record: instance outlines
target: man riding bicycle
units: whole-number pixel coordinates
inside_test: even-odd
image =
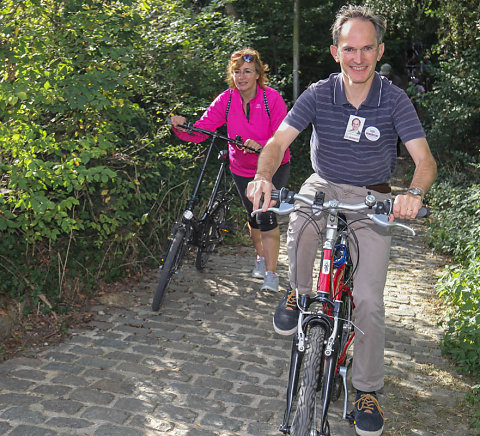
[[[396,143],[399,135],[416,165],[409,191],[396,197],[391,218],[414,218],[421,207],[424,193],[431,187],[436,176],[436,165],[415,110],[404,91],[393,85],[374,71],[384,52],[383,36],[386,26],[385,20],[366,6],[344,6],[338,13],[332,28],[333,43],[329,48],[342,71],[311,85],[298,99],[281,125],[266,145],[259,159],[255,178],[248,186],[248,196],[257,210],[262,194],[264,198],[263,211],[271,205],[272,177],[279,165],[285,151],[302,130],[312,123],[313,129],[310,142],[313,173],[303,185],[299,193],[313,197],[317,191],[325,191],[325,200],[335,199],[349,203],[360,203],[370,191],[379,201],[388,198],[391,190],[389,182],[396,165]],[[378,436],[383,432],[383,413],[378,403],[376,392],[384,386],[385,313],[383,301],[391,239],[387,231],[380,229],[371,222],[356,223],[355,231],[359,244],[359,265],[354,279],[355,325],[358,329],[354,351],[352,382],[357,391],[355,406],[355,427],[358,435]],[[274,328],[277,333],[287,335],[295,333],[299,312],[296,302],[296,289],[300,295],[312,293],[312,272],[318,245],[318,237],[313,224],[305,226],[305,217],[300,214],[291,214],[287,239],[290,287],[274,313]],[[346,134],[354,119],[360,119],[361,125],[358,136]],[[300,230],[303,237],[298,241]]]

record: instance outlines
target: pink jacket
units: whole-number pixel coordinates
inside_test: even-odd
[[[227,133],[230,138],[235,138],[238,134],[244,141],[251,139],[264,146],[282,122],[287,112],[287,107],[280,93],[272,88],[266,86],[265,90],[270,114],[270,119],[265,108],[263,89],[257,85],[257,92],[255,98],[249,102],[250,106],[249,120],[244,113],[241,96],[236,87],[233,91],[227,122],[226,117],[226,111],[231,92],[230,88],[221,93],[212,103],[202,116],[194,125],[200,128],[212,131],[227,123]],[[258,154],[250,153],[245,153],[235,145],[229,144],[230,169],[234,174],[245,177],[253,177],[256,172]],[[181,132],[174,128],[175,133],[180,139],[197,143],[204,141],[208,135],[193,133]],[[288,148],[283,158],[282,164],[289,162],[290,158],[290,152]]]

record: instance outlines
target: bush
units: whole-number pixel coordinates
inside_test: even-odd
[[[0,255],[3,260],[0,270],[0,293],[28,301],[42,293],[52,300],[92,289],[102,280],[110,280],[134,273],[150,260],[156,262],[172,221],[178,213],[191,171],[195,169],[203,146],[194,146],[174,140],[164,121],[173,109],[195,117],[223,87],[224,66],[233,46],[243,45],[250,27],[216,12],[215,5],[196,11],[186,7],[181,0],[141,2],[126,0],[105,3],[95,0],[81,0],[16,2],[11,0],[0,5],[1,31],[0,58],[4,67],[0,81]]]
[[[478,345],[480,338],[480,181],[479,166],[475,159],[463,153],[452,153],[448,165],[440,166],[438,181],[429,193],[430,203],[434,212],[427,234],[427,242],[438,251],[451,255],[455,265],[447,267],[438,283],[438,292],[444,304],[446,318],[443,322],[445,333],[442,350],[454,359],[462,370],[474,374],[480,374],[480,349]]]
[[[439,296],[443,299],[446,318],[442,323],[446,328],[443,343],[443,351],[451,356],[465,372],[469,372],[473,374],[480,374],[480,350],[478,346],[480,342],[480,258],[470,260],[466,266],[457,265],[447,267],[445,271],[446,275],[440,279],[438,284]]]

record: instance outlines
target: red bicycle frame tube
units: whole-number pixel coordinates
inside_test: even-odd
[[[334,270],[333,263],[334,258],[333,254],[335,249],[323,248],[322,264],[319,276],[317,290],[320,292],[328,293],[331,300],[340,301],[344,293],[348,293],[348,297],[352,299],[352,307],[353,305],[353,297],[351,294],[350,287],[346,286],[343,281],[345,274],[345,263]],[[347,351],[353,340],[355,335],[354,331],[342,350],[337,362],[337,368],[343,364],[346,358]],[[329,316],[333,316],[332,308],[330,305],[324,304],[324,312]]]

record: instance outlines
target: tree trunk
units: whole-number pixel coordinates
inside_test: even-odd
[[[225,10],[227,15],[231,16],[236,19],[239,19],[239,16],[235,9],[233,5],[233,3],[226,3],[225,6]]]
[[[300,0],[294,0],[294,11],[293,34],[293,101],[295,101],[299,94],[299,77],[298,79],[299,71],[299,29],[300,7]]]

